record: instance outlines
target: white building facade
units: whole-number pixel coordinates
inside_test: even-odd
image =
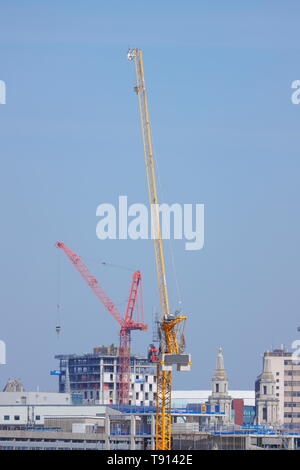
[[[281,348],[282,349],[274,349],[273,351],[265,352],[264,357],[268,356],[269,366],[274,379],[274,393],[277,400],[278,398],[278,419],[279,425],[283,425],[292,428],[300,428],[300,363],[298,358],[293,358],[292,353]],[[259,394],[259,376],[256,382],[256,394]]]

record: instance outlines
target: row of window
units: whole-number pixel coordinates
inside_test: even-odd
[[[145,398],[144,396],[145,400],[149,400],[149,393],[147,392],[145,392]],[[136,400],[140,399],[139,398],[139,392],[136,392]],[[154,394],[154,399],[155,397],[155,392]]]
[[[70,359],[69,362],[69,366],[76,366],[80,365],[84,366],[96,366],[100,365],[100,358],[86,358],[82,359]],[[149,365],[149,361],[146,359],[135,359],[134,361],[132,358],[130,362],[132,367],[133,366],[135,365],[140,368],[143,369],[147,368]],[[117,363],[118,364],[119,362],[118,357],[114,358],[107,357],[109,358],[103,358],[103,364],[108,365],[113,365]],[[67,365],[67,361],[61,361],[61,366],[65,366]]]
[[[70,368],[70,377],[71,381],[99,381],[100,379],[100,375],[99,371],[95,375],[95,371],[87,370],[87,368]],[[148,383],[149,377],[148,375],[143,376],[137,375],[136,374],[135,379],[136,381],[140,380],[144,380],[147,384]],[[108,370],[110,371],[104,371],[110,373],[110,380],[112,381],[114,380],[114,376],[113,371]],[[156,380],[156,376],[153,377],[154,383]],[[77,375],[80,374],[83,373],[86,375]]]
[[[87,390],[85,389],[95,390],[99,389],[99,383],[94,383],[88,382],[90,383],[84,382],[71,382],[70,386],[71,388],[71,390]],[[112,389],[113,388],[113,384],[109,384],[107,385],[112,385]],[[62,383],[61,385],[63,385]]]
[[[285,373],[285,375],[291,376],[295,376],[294,375],[296,376],[299,375],[300,377],[300,370],[286,370]]]
[[[144,384],[142,384],[144,383],[140,384],[140,391],[144,391]],[[149,384],[149,391],[151,392],[153,389],[153,385],[151,384]],[[131,389],[134,389],[135,385],[136,384],[131,384]]]
[[[286,386],[300,386],[300,381],[285,381],[284,384]]]
[[[90,396],[88,396],[88,392],[86,390],[84,393],[84,398],[87,399],[89,398],[92,399],[96,398],[94,399],[99,400],[99,390],[96,391],[96,395],[95,397],[93,391],[90,391]]]
[[[12,420],[16,421],[20,421],[20,415],[15,415],[12,417]],[[11,419],[11,417],[8,415],[4,415],[4,421],[10,421]],[[35,418],[36,421],[40,420],[40,415],[36,415]]]
[[[100,380],[100,375],[98,374],[92,374],[80,375],[70,374],[70,381],[75,382],[99,382]]]
[[[100,381],[99,378],[99,374],[98,376],[88,375],[70,375],[70,382],[73,383],[84,384],[82,383],[89,384],[89,386],[85,386],[81,388],[98,388],[98,385]],[[136,382],[134,383],[141,383],[143,382],[148,383],[148,376],[145,376],[145,378],[139,378],[139,376],[136,376]],[[113,374],[110,374],[109,379],[112,383],[115,383]],[[153,377],[153,382],[156,383],[156,376]],[[61,381],[61,383],[65,383],[65,376]],[[149,387],[152,387],[151,383]],[[143,387],[143,385],[140,386]]]
[[[300,402],[284,402],[284,407],[300,407]]]
[[[140,401],[139,406],[144,406],[144,405],[144,401]],[[152,407],[154,402],[153,401],[149,401],[149,405],[151,407]],[[131,399],[130,401],[129,399],[129,405],[133,404]],[[145,405],[145,406],[149,406],[147,405]]]
[[[291,396],[300,397],[300,391],[285,391],[284,394],[286,396]]]
[[[285,414],[284,412],[284,417],[287,418],[300,418],[300,413],[294,412],[286,412]]]
[[[99,364],[99,359],[97,358],[93,359],[87,358],[85,359],[70,359],[69,362],[69,366],[82,365],[90,365],[90,366]],[[111,360],[112,359],[108,359],[109,363]],[[65,363],[61,365],[65,365],[67,363]]]

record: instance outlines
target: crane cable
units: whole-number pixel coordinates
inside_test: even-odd
[[[175,280],[176,293],[177,297],[177,301],[179,305],[179,311],[181,311],[183,307],[182,297],[181,292],[181,288],[179,280],[177,273],[175,260],[174,249],[172,240],[171,235],[168,241],[168,246],[170,251],[173,275]],[[155,144],[153,141],[153,135],[152,138],[152,146],[154,150],[153,153],[153,158],[155,162],[156,172],[158,184],[157,184],[160,195],[159,199],[160,201],[164,201],[165,200],[161,182],[159,168],[158,161],[156,158]]]
[[[61,330],[60,319],[61,298],[61,273],[60,254],[58,251],[57,256],[57,295],[56,314],[56,324],[55,329],[57,334],[57,338],[59,338],[59,334]]]

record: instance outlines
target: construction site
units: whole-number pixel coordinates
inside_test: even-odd
[[[125,310],[121,311],[103,288],[101,279],[97,279],[84,261],[84,253],[78,254],[75,246],[70,247],[61,240],[54,244],[71,267],[69,277],[77,272],[101,305],[100,312],[118,324],[119,338],[102,338],[103,344],[91,346],[91,351],[81,354],[74,352],[56,355],[57,368],[51,371],[51,376],[58,376],[57,392],[27,392],[18,380],[10,380],[0,394],[0,449],[15,450],[22,449],[41,450],[79,449],[88,450],[213,450],[300,449],[300,413],[294,413],[300,396],[300,385],[296,380],[300,373],[300,365],[292,363],[290,353],[284,350],[266,351],[263,360],[263,370],[257,379],[255,390],[237,391],[229,389],[222,347],[217,350],[216,368],[212,375],[212,388],[205,391],[178,391],[173,388],[173,374],[188,374],[193,364],[184,328],[189,317],[183,311],[171,311],[169,300],[167,273],[157,191],[157,174],[154,157],[142,49],[134,48],[127,51],[128,64],[134,68],[136,82],[134,87],[140,119],[143,150],[146,171],[145,190],[148,194],[154,243],[153,261],[155,265],[160,308],[154,326],[153,343],[144,345],[144,352],[140,355],[132,353],[132,331],[144,333],[153,319],[146,317],[143,303],[142,274],[139,270],[133,272]],[[58,338],[62,330],[59,322],[55,327]]]
[[[153,236],[158,289],[160,301],[160,318],[157,324],[159,340],[157,347],[149,345],[148,362],[152,363],[153,367],[147,370],[142,360],[136,365],[131,358],[131,332],[135,330],[143,331],[147,329],[144,319],[144,314],[142,294],[142,276],[140,271],[134,271],[126,311],[123,315],[106,293],[78,254],[62,242],[57,242],[57,248],[62,249],[70,261],[109,313],[118,322],[120,330],[120,340],[117,363],[100,364],[100,375],[109,375],[111,381],[101,382],[100,389],[85,391],[85,399],[94,399],[94,390],[97,399],[103,402],[108,399],[109,404],[116,403],[121,406],[146,405],[151,407],[155,406],[155,449],[160,450],[171,450],[171,440],[172,414],[171,412],[172,369],[176,367],[178,371],[189,371],[191,364],[191,355],[184,351],[185,342],[183,326],[187,317],[179,312],[170,312],[169,302],[161,225],[160,219],[153,151],[142,54],[142,49],[129,49],[127,56],[128,60],[134,64],[136,79],[134,90],[138,98],[147,182]],[[99,371],[99,363],[93,362],[93,358],[86,357],[86,361],[71,358],[61,357],[62,362],[68,360],[68,366],[64,372],[65,388],[70,389],[69,383],[76,386],[74,382],[80,371],[84,373]],[[96,387],[100,380],[96,375],[94,379]],[[117,381],[117,387],[114,391],[113,381]],[[135,378],[132,384],[132,371]],[[60,326],[56,327],[58,334]],[[148,384],[143,377],[147,377]]]

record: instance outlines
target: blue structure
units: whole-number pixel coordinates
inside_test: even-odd
[[[243,424],[246,425],[254,425],[254,420],[256,413],[256,407],[254,406],[244,406],[243,420]]]

